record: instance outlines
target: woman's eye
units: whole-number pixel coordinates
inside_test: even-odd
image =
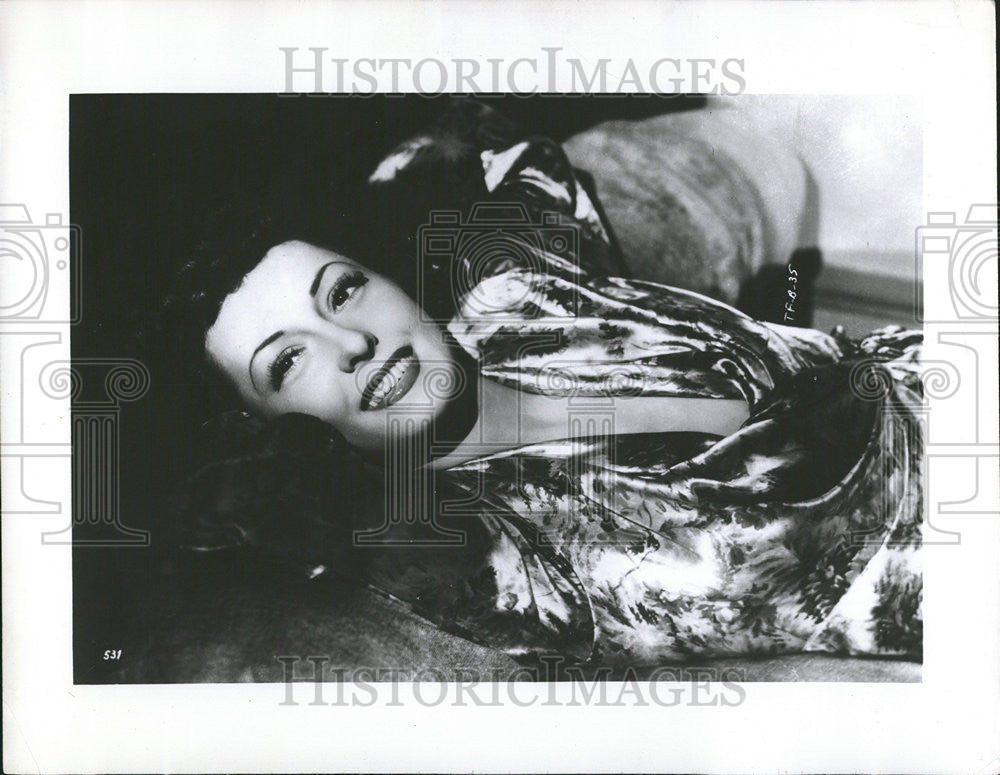
[[[362,287],[368,282],[368,278],[360,271],[355,271],[340,276],[328,294],[328,305],[331,311],[339,311],[358,291]]]
[[[298,346],[295,346],[284,349],[272,362],[268,368],[268,379],[271,386],[272,390],[276,392],[280,390],[287,375],[293,367],[296,361],[304,351],[304,347]]]

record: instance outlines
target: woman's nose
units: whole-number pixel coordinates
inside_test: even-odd
[[[347,373],[353,373],[358,365],[372,359],[379,340],[372,333],[347,329],[343,329],[337,333],[338,355],[338,368]]]

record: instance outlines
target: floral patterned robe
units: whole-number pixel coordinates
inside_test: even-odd
[[[920,538],[922,516],[919,333],[886,328],[860,340],[756,321],[724,304],[683,290],[636,280],[606,278],[610,245],[601,218],[555,143],[523,140],[508,147],[477,147],[489,200],[522,203],[532,215],[549,210],[579,228],[582,259],[569,261],[538,240],[526,240],[533,260],[501,262],[473,283],[449,329],[461,345],[480,359],[482,376],[528,391],[571,396],[582,430],[575,439],[526,446],[481,457],[446,470],[439,486],[465,498],[466,550],[460,563],[444,549],[389,551],[372,569],[371,582],[447,629],[525,659],[553,653],[578,661],[640,665],[707,656],[813,650],[920,657],[922,644]],[[615,435],[607,430],[616,402],[635,395],[743,399],[750,409],[750,418],[730,436],[680,432]],[[436,161],[411,149],[382,170],[371,184],[392,188],[396,175]]]

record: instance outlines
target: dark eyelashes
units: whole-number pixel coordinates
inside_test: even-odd
[[[345,273],[338,277],[327,296],[328,307],[333,311],[337,311],[351,298],[350,291],[362,287],[368,282],[368,278],[359,270]],[[304,351],[306,347],[299,345],[295,345],[284,349],[269,365],[267,369],[267,379],[272,391],[279,392],[288,373],[292,368],[296,360]]]
[[[272,390],[276,392],[281,389],[284,379],[296,359],[305,348],[301,346],[293,346],[284,349],[269,366],[267,371],[268,381]]]
[[[345,303],[348,299],[347,291],[361,287],[367,283],[369,279],[360,271],[356,270],[342,275],[336,280],[327,297],[328,305],[330,309],[335,311]]]

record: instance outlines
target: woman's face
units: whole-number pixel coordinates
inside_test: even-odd
[[[218,318],[206,335],[206,354],[232,382],[252,410],[268,418],[294,412],[315,416],[333,425],[357,449],[373,452],[384,448],[389,418],[404,410],[405,417],[393,424],[401,435],[416,435],[449,401],[446,385],[456,386],[459,372],[440,327],[424,318],[418,305],[391,281],[342,256],[306,243],[294,241],[276,245],[244,279],[240,287],[224,300]]]

